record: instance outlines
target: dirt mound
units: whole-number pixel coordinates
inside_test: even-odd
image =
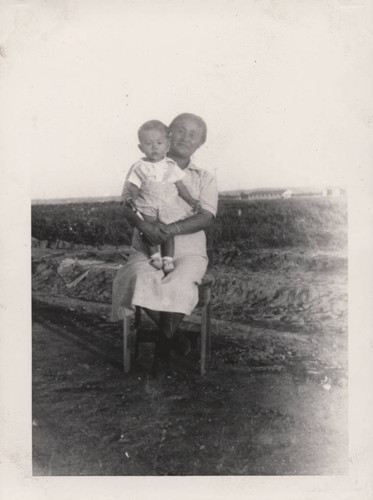
[[[240,272],[236,271],[235,267],[221,266],[223,270],[215,271],[215,282],[213,290],[213,310],[216,317],[244,323],[258,322],[264,327],[297,330],[310,333],[319,331],[346,332],[347,328],[347,269],[342,259],[342,265],[326,264],[322,273],[317,272],[317,266],[302,261],[298,269],[294,264],[290,268],[266,270],[262,269],[250,270],[249,266]]]
[[[312,333],[329,331],[338,334],[347,330],[347,259],[342,253],[316,253],[281,251],[245,252],[239,249],[234,255],[238,257],[229,265],[225,264],[215,265],[211,272],[216,280],[213,289],[212,307],[214,318],[242,323],[258,324],[263,327]],[[33,264],[33,290],[44,294],[59,295],[95,302],[111,303],[112,283],[119,266],[125,262],[125,256],[118,262],[118,251],[107,249],[101,252],[97,250],[65,255],[58,253],[56,258],[47,258]],[[240,264],[244,260],[245,266]]]
[[[59,261],[51,259],[40,262],[34,269],[32,280],[32,286],[34,293],[39,291],[44,294],[48,293],[52,295],[61,295],[97,302],[111,303],[112,283],[120,264],[108,264],[102,261],[89,259],[85,260],[67,258]]]
[[[345,251],[311,251],[307,249],[285,249],[281,250],[273,249],[250,249],[246,243],[242,243],[235,245],[223,246],[214,252],[213,261],[216,266],[231,266],[237,269],[243,269],[255,271],[260,270],[290,270],[296,268],[301,268],[307,271],[327,272],[332,271],[340,271],[347,268],[347,255]]]

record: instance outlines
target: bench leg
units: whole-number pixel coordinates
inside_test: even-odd
[[[131,361],[130,336],[130,316],[125,316],[123,320],[123,364],[124,372],[129,374]]]
[[[211,318],[210,303],[208,303],[206,307],[206,341],[207,345],[206,350],[207,360],[210,361],[211,357]]]
[[[200,370],[201,376],[205,375],[206,371],[206,361],[207,347],[208,325],[208,310],[207,305],[204,305],[202,309],[201,326],[201,351]]]
[[[203,302],[201,322],[201,376],[205,375],[206,371],[206,360],[210,360],[211,354],[211,344],[210,313],[211,287],[204,289],[203,296]]]
[[[139,347],[140,339],[139,330],[141,326],[141,308],[137,306],[136,305],[135,314],[135,330],[136,334],[135,347],[135,359],[137,359],[139,355]]]

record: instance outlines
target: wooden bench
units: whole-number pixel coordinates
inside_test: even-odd
[[[214,280],[210,277],[205,277],[198,287],[199,295],[199,300],[197,307],[201,308],[200,355],[200,372],[202,376],[205,375],[207,363],[210,359],[211,355],[211,326],[210,313],[211,291]],[[129,373],[131,366],[131,357],[133,350],[136,358],[138,354],[138,346],[139,340],[138,332],[141,326],[141,308],[137,306],[135,312],[125,316],[123,320],[123,367],[125,373]],[[131,328],[131,323],[134,323],[134,328]]]

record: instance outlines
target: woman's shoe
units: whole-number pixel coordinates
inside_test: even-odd
[[[191,343],[190,341],[184,333],[179,330],[178,329],[171,340],[172,344],[172,349],[178,354],[184,356],[188,356],[188,355],[191,351]]]
[[[157,341],[155,345],[154,357],[151,371],[154,377],[157,377],[161,371],[169,372],[170,368],[170,344],[168,339],[163,339],[161,336]]]

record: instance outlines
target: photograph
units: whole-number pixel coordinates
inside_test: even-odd
[[[22,337],[14,325],[12,357],[6,356],[8,374],[23,366],[20,389],[4,389],[4,398],[19,417],[17,432],[26,425],[27,483],[36,499],[45,478],[82,478],[95,494],[95,479],[137,481],[131,498],[149,498],[138,489],[168,476],[169,498],[186,498],[194,480],[210,485],[197,498],[249,498],[249,489],[263,483],[262,498],[369,498],[373,484],[363,473],[353,481],[354,466],[372,463],[371,433],[362,437],[350,429],[355,417],[366,413],[373,397],[355,392],[356,373],[373,347],[372,336],[362,337],[372,316],[355,310],[358,298],[370,296],[352,268],[371,276],[370,226],[364,227],[361,212],[372,222],[371,176],[373,101],[372,97],[373,5],[362,0],[250,1],[109,0],[105,2],[82,0],[17,0],[0,5],[0,113],[3,109],[0,131],[5,166],[4,203],[15,203],[3,211],[5,235],[15,228],[21,235],[15,254],[2,252],[3,284],[14,282],[23,291],[9,293],[16,320],[30,321]],[[263,492],[273,481],[303,478],[303,490]],[[16,468],[21,453],[6,447],[4,455]],[[249,485],[238,496],[221,479]],[[356,453],[355,438],[367,448]],[[368,347],[357,353],[355,340]],[[50,498],[67,498],[61,490]],[[15,264],[22,248],[22,265]],[[360,189],[358,209],[354,198]]]

